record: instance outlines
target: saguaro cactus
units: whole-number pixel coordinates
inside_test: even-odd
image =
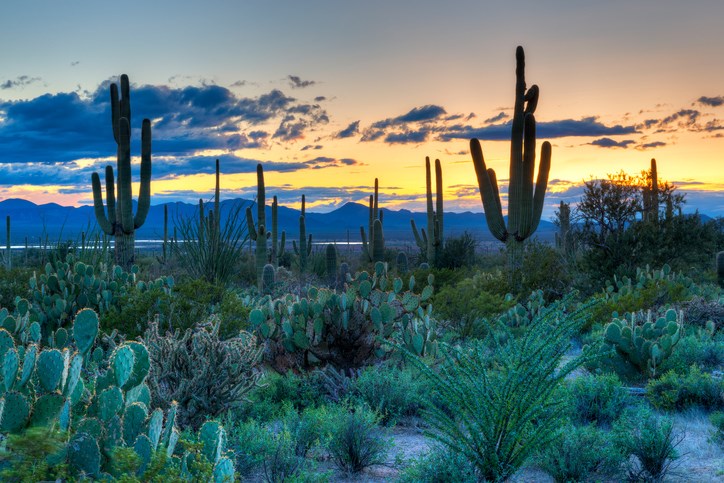
[[[303,274],[306,270],[308,257],[311,255],[312,247],[312,236],[310,233],[307,237],[306,231],[305,210],[305,195],[302,196],[301,214],[299,220],[299,246],[293,239],[293,248],[295,253],[298,257],[298,259],[300,274]]]
[[[534,115],[539,95],[539,89],[536,84],[526,91],[524,49],[519,46],[516,52],[516,83],[514,112],[511,137],[510,179],[508,198],[508,223],[506,227],[503,215],[495,171],[486,167],[480,142],[474,138],[470,143],[472,156],[488,228],[495,237],[506,244],[512,285],[515,289],[519,288],[522,281],[521,274],[524,241],[534,233],[540,221],[551,163],[551,146],[549,142],[543,142],[537,180],[534,186],[533,179],[535,166],[536,124]]]
[[[717,252],[716,261],[717,277],[718,283],[721,288],[724,288],[724,251]]]
[[[96,172],[92,174],[92,185],[95,213],[99,226],[106,234],[115,236],[115,262],[129,271],[134,261],[135,239],[135,230],[143,225],[150,208],[151,156],[151,126],[149,118],[142,121],[141,142],[141,177],[137,211],[134,217],[132,205],[131,158],[130,152],[131,120],[129,79],[124,73],[121,77],[121,94],[119,98],[118,87],[114,82],[110,88],[113,135],[117,145],[117,165],[118,183],[114,183],[114,171],[111,165],[106,167],[106,185],[107,211],[104,205],[99,176]]]
[[[424,228],[419,233],[413,218],[410,222],[417,245],[426,256],[428,263],[434,266],[436,261],[439,260],[443,246],[443,199],[442,176],[441,164],[439,159],[435,159],[436,193],[436,206],[433,210],[430,158],[426,156],[426,190],[427,212],[427,233]]]
[[[9,214],[6,217],[6,241],[5,262],[6,270],[10,270],[12,267],[12,263],[11,240],[11,220]]]
[[[644,221],[658,222],[659,214],[659,193],[658,184],[657,165],[655,159],[651,159],[651,168],[648,174],[650,186],[643,187],[643,217]],[[669,211],[673,211],[673,207],[666,210]]]
[[[272,243],[271,252],[271,263],[276,269],[278,266],[278,262],[281,257],[283,257],[285,250],[285,246],[286,236],[285,231],[281,231],[281,241],[278,240],[278,203],[277,196],[274,196],[273,199],[271,215],[272,215],[272,232],[271,239]]]
[[[263,271],[264,267],[267,263],[267,240],[271,234],[266,228],[265,205],[265,190],[263,168],[261,164],[257,164],[257,225],[255,226],[252,214],[251,208],[247,207],[246,212],[246,216],[249,234],[250,239],[256,242],[256,248],[255,252],[257,279],[259,290],[263,291]]]
[[[384,257],[384,238],[382,222],[384,217],[378,206],[378,179],[375,177],[374,194],[369,196],[369,243],[363,226],[359,227],[362,240],[362,247],[363,253],[366,259],[371,262],[383,261]]]
[[[573,250],[573,240],[571,236],[570,219],[570,204],[561,201],[559,207],[557,214],[558,220],[558,231],[555,235],[555,243],[558,250],[562,253],[567,256],[571,254]]]

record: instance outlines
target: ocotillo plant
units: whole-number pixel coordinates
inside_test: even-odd
[[[266,229],[265,204],[265,190],[263,168],[261,164],[257,164],[257,225],[255,226],[250,206],[246,211],[246,215],[249,234],[249,237],[256,242],[256,248],[255,252],[257,281],[259,290],[263,291],[263,282],[262,278],[264,265],[267,265],[267,240],[270,236],[270,232]]]
[[[362,240],[362,247],[363,253],[366,259],[371,262],[383,261],[384,257],[384,236],[382,223],[383,215],[378,206],[378,179],[375,177],[374,195],[370,195],[369,200],[369,235],[370,233],[369,243],[363,226],[359,227]]]
[[[516,52],[516,79],[515,100],[511,139],[510,180],[508,198],[508,223],[506,227],[502,212],[497,180],[494,170],[486,167],[480,142],[475,138],[470,141],[471,151],[488,228],[495,237],[506,244],[512,288],[518,290],[522,282],[521,266],[522,266],[524,241],[534,233],[538,226],[542,213],[551,159],[551,146],[549,142],[543,143],[535,190],[533,180],[535,166],[536,124],[534,115],[539,95],[539,88],[535,84],[526,92],[524,50],[519,46]]]
[[[281,241],[278,240],[278,203],[277,196],[274,196],[273,199],[271,215],[272,217],[272,232],[271,238],[272,242],[271,253],[271,263],[276,269],[278,266],[279,258],[283,257],[285,250],[285,242],[286,238],[285,231],[281,231]]]
[[[311,255],[312,247],[312,236],[310,233],[307,237],[306,230],[306,223],[305,218],[306,214],[305,209],[305,195],[302,196],[301,214],[299,220],[299,246],[293,239],[293,249],[298,258],[300,274],[303,274],[306,270],[308,257]]]
[[[104,206],[99,175],[93,172],[92,181],[95,215],[101,230],[115,238],[115,262],[128,271],[134,263],[135,240],[135,230],[143,225],[150,208],[151,158],[151,125],[149,119],[144,119],[142,123],[140,188],[137,211],[134,217],[132,207],[131,157],[130,153],[131,119],[129,81],[127,75],[121,75],[121,94],[119,99],[118,86],[114,83],[110,85],[111,98],[112,126],[115,141],[117,145],[117,165],[118,183],[114,183],[114,171],[111,165],[106,167],[106,186],[107,210]]]
[[[426,254],[426,258],[429,264],[434,266],[437,260],[439,260],[443,246],[443,199],[442,176],[441,164],[439,159],[435,159],[436,193],[436,205],[433,209],[430,159],[426,156],[426,191],[427,213],[427,232],[423,228],[420,235],[413,219],[411,219],[411,225],[416,242],[422,253]]]
[[[659,195],[657,169],[656,159],[651,159],[651,167],[650,172],[646,174],[648,178],[647,185],[643,189],[643,217],[644,221],[658,222],[659,212]],[[673,208],[668,208],[667,211],[673,211]]]

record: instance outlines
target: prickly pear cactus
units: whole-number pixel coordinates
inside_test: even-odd
[[[662,316],[653,321],[651,311],[647,313],[645,321],[641,314],[626,314],[621,318],[616,317],[604,328],[604,341],[606,346],[615,350],[625,362],[634,367],[640,374],[655,377],[657,369],[665,359],[669,357],[683,334],[683,314],[671,309]]]

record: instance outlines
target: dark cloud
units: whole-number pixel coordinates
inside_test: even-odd
[[[718,107],[724,105],[724,96],[710,97],[702,96],[695,101],[705,106]]]
[[[578,120],[569,119],[546,122],[538,122],[536,127],[538,139],[548,139],[566,137],[606,136],[632,134],[637,133],[636,127],[619,125],[607,126],[601,123],[594,117],[589,117]],[[438,139],[444,141],[456,139],[469,139],[474,137],[483,140],[505,140],[510,139],[511,131],[511,122],[497,124],[481,127],[475,127],[467,125],[460,125],[450,126],[439,130]]]
[[[359,128],[360,122],[359,120],[351,123],[344,129],[336,133],[334,137],[339,139],[351,137],[356,136],[359,132]]]
[[[405,114],[373,123],[370,128],[377,129],[384,129],[393,126],[401,126],[408,123],[423,122],[437,120],[447,113],[443,107],[435,105],[426,105],[424,106],[414,108]]]
[[[314,150],[318,150],[323,148],[323,146],[321,145],[305,145],[301,150],[301,151]]]
[[[75,66],[79,65],[80,61],[72,61],[70,64],[71,67],[75,67]]]
[[[630,140],[616,141],[607,137],[599,138],[587,144],[603,148],[628,148],[630,144],[635,144],[635,140]]]
[[[318,96],[314,98],[315,103],[316,102],[322,102],[327,100],[328,99],[324,96]]]
[[[507,113],[501,111],[500,113],[494,116],[489,118],[484,121],[485,124],[490,124],[504,120],[509,118],[508,114],[505,114]]]
[[[22,75],[14,79],[9,79],[4,82],[0,83],[0,89],[5,90],[14,88],[19,87],[24,87],[33,83],[41,81],[41,78],[37,77],[31,77],[27,75]]]
[[[667,143],[659,141],[654,141],[656,142],[645,143],[638,146],[637,145],[637,149],[645,150],[654,148],[666,146],[668,144]]]
[[[716,118],[703,122],[702,117],[704,117],[700,111],[693,109],[681,109],[661,119],[647,119],[640,124],[639,128],[644,129],[655,129],[654,133],[668,133],[683,130],[693,132],[712,132],[724,129],[724,122]],[[716,105],[717,98],[704,98],[712,105]]]
[[[419,130],[415,131],[408,131],[402,132],[390,133],[384,138],[385,143],[394,144],[421,143],[427,140],[429,132],[425,130]]]
[[[300,102],[276,89],[256,97],[238,97],[226,88],[214,85],[175,87],[142,85],[132,87],[132,154],[140,151],[139,127],[141,118],[153,119],[153,155],[189,156],[195,151],[207,149],[222,149],[226,150],[265,147],[271,136],[257,125],[279,123],[274,136],[285,141],[303,138],[306,131],[329,121],[328,115],[319,105]],[[83,97],[75,92],[43,95],[32,99],[13,101],[0,101],[0,146],[0,162],[53,162],[115,155],[116,148],[111,137],[109,87],[110,81],[105,81],[94,91]]]
[[[289,75],[288,77],[290,84],[292,88],[304,88],[316,84],[316,81],[310,80],[302,80],[299,76]]]

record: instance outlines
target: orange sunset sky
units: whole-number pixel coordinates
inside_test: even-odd
[[[481,138],[486,160],[507,186],[510,117],[514,96],[515,46],[525,47],[527,83],[540,86],[538,144],[547,139],[554,145],[545,217],[560,200],[578,201],[583,180],[623,170],[636,175],[656,157],[660,176],[688,194],[686,209],[724,217],[724,29],[724,2],[620,1],[597,2],[365,1],[185,1],[67,2],[10,0],[3,3],[0,30],[0,200],[18,197],[33,201],[77,205],[91,203],[90,174],[116,159],[110,122],[108,84],[124,72],[131,78],[132,127],[139,128],[143,116],[153,121],[153,204],[212,196],[214,158],[222,159],[222,197],[252,197],[256,191],[255,166],[264,163],[268,198],[276,193],[283,205],[297,207],[303,192],[312,211],[328,211],[349,201],[364,202],[378,176],[383,207],[424,210],[424,158],[428,156],[442,160],[447,211],[483,211],[467,146],[472,135]]]

